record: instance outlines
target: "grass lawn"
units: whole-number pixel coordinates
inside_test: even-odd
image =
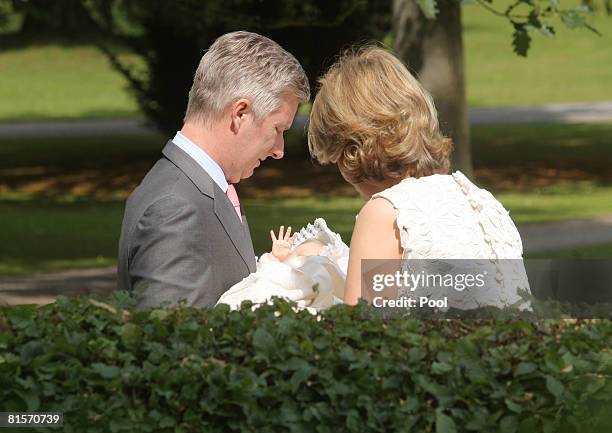
[[[140,115],[138,107],[127,89],[127,81],[118,73],[114,71],[106,57],[92,43],[76,41],[72,42],[48,40],[34,41],[25,39],[14,41],[8,40],[12,43],[0,47],[0,121],[28,121],[38,119],[63,119],[132,117]]]
[[[32,202],[21,202],[5,201],[0,203],[0,246],[0,273],[18,273],[38,271],[50,271],[59,269],[110,265],[116,262],[117,242],[123,210],[123,203],[104,203],[88,202],[82,203]]]
[[[523,165],[546,163],[556,163],[565,167],[578,168],[586,164],[590,170],[593,166],[610,168],[610,160],[602,158],[612,158],[612,123],[590,124],[574,124],[533,123],[508,125],[499,124],[493,125],[478,125],[471,128],[474,162],[476,166],[491,167],[498,167],[508,165]]]
[[[585,29],[570,30],[558,22],[553,22],[556,33],[554,40],[534,32],[530,51],[526,58],[515,55],[511,47],[513,27],[507,19],[493,15],[477,4],[466,4],[463,9],[466,76],[468,103],[473,106],[519,105],[584,101],[612,100],[612,24],[612,17],[601,10],[592,18],[592,25],[600,31],[601,37]],[[492,5],[500,11],[509,1],[495,1]],[[570,2],[560,2],[563,7],[568,7]]]
[[[115,263],[118,239],[124,206],[124,202],[76,202],[72,203],[44,202],[21,202],[4,200],[0,202],[0,274],[42,271],[88,266],[107,266]],[[342,197],[333,199],[312,197],[308,198],[269,199],[261,200],[248,199],[244,201],[256,253],[269,251],[271,244],[268,231],[272,228],[276,229],[282,224],[297,229],[318,217],[324,217],[331,228],[340,233],[345,242],[349,244],[356,214],[363,203],[359,198]],[[556,203],[552,208],[549,201],[539,199],[538,194],[528,194],[522,199],[503,195],[498,196],[509,210],[515,222],[520,224],[554,218],[560,215],[568,217],[581,217],[589,215],[562,209],[555,214]],[[553,257],[612,258],[612,244],[601,247],[580,248],[556,253]],[[612,186],[601,194],[612,204]],[[529,256],[530,258],[551,257],[550,253]],[[572,198],[579,199],[578,193]],[[520,203],[529,203],[528,207]]]
[[[594,246],[568,249],[555,251],[527,254],[525,258],[534,259],[612,259],[612,244],[605,244]]]
[[[116,258],[117,245],[125,198],[155,161],[165,141],[165,136],[139,136],[17,140],[0,140],[0,273],[16,273],[113,264]],[[515,223],[520,224],[579,218],[612,213],[612,170],[612,125],[533,125],[481,126],[473,129],[474,148],[477,183],[490,189],[510,211]],[[253,177],[237,187],[246,208],[256,252],[260,253],[270,248],[269,230],[282,224],[296,229],[320,216],[349,243],[355,215],[363,203],[332,167],[320,167],[299,158],[303,151],[303,137],[291,133],[284,160],[266,162]]]
[[[497,194],[496,196],[510,212],[513,219],[517,224],[537,223],[594,217],[600,215],[607,215],[612,214],[612,186],[595,186],[588,183],[584,185],[569,186],[564,188],[548,187],[536,192],[523,192],[519,193],[507,192]]]
[[[78,202],[72,203],[0,201],[0,269],[0,274],[51,270],[72,267],[109,265],[115,263],[118,239],[124,207],[124,202]],[[286,199],[278,201],[266,200],[244,200],[256,252],[261,253],[270,249],[269,230],[282,224],[298,228],[317,217],[322,216],[349,241],[355,213],[360,203],[359,199],[341,198],[335,200],[323,199]]]
[[[585,30],[570,30],[556,24],[557,36],[553,41],[536,34],[528,57],[523,59],[514,54],[511,47],[512,28],[509,22],[488,12],[478,5],[468,4],[463,8],[468,104],[483,106],[537,104],[559,102],[612,100],[612,36],[612,18],[601,14],[594,17],[593,23],[604,36],[600,37]],[[127,90],[127,83],[121,75],[114,71],[104,55],[88,41],[39,39],[25,38],[18,35],[2,35],[3,43],[0,49],[0,121],[21,121],[38,119],[131,117],[139,114],[138,108]],[[125,54],[125,58],[138,63],[138,58]]]

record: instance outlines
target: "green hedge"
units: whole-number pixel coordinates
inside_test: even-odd
[[[65,432],[359,432],[610,432],[612,399],[612,321],[606,320],[539,321],[493,320],[390,320],[366,318],[367,306],[337,306],[318,316],[292,310],[292,305],[281,300],[253,311],[247,302],[240,311],[230,311],[224,306],[207,309],[176,307],[133,313],[91,300],[60,298],[56,303],[41,308],[18,306],[0,308],[0,411],[63,411]]]

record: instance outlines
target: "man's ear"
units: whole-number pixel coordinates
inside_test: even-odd
[[[231,122],[231,126],[232,132],[237,133],[242,125],[243,126],[249,117],[252,116],[252,102],[248,99],[242,98],[237,100],[232,103],[230,108]]]

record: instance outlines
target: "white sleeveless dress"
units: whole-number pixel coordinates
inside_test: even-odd
[[[400,232],[400,240],[405,263],[418,259],[446,259],[456,267],[458,263],[465,263],[475,269],[480,267],[479,263],[485,263],[495,274],[480,291],[456,293],[449,306],[466,309],[484,305],[507,306],[521,300],[517,292],[520,288],[529,292],[529,285],[522,258],[523,249],[520,236],[506,209],[487,191],[476,186],[460,172],[456,171],[449,175],[434,175],[418,178],[409,178],[373,196],[385,198],[393,205],[397,212],[396,222]],[[519,303],[521,309],[529,308],[529,303]],[[458,261],[454,259],[470,259]]]

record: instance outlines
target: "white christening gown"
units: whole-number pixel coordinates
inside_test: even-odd
[[[262,304],[270,301],[273,296],[281,297],[297,303],[297,308],[307,310],[314,314],[342,302],[349,256],[349,249],[338,234],[329,229],[324,219],[318,217],[313,224],[309,224],[296,233],[293,250],[304,241],[317,239],[325,245],[320,255],[303,257],[291,256],[283,262],[273,260],[270,253],[263,254],[257,261],[257,271],[251,274],[225,292],[216,304],[227,304],[233,309],[238,309],[243,301],[248,300],[256,304]]]

